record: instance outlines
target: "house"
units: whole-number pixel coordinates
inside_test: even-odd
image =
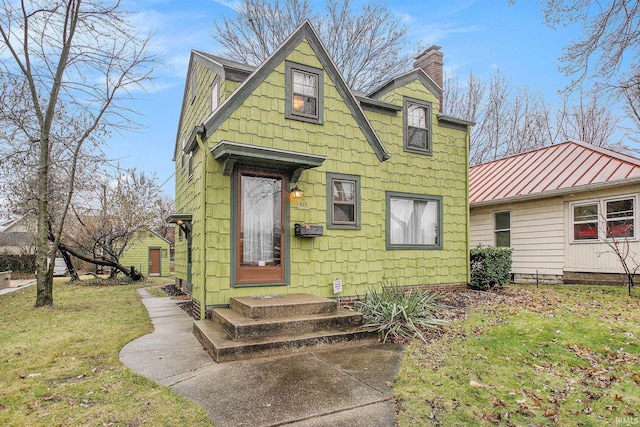
[[[120,264],[128,267],[133,266],[145,276],[159,276],[166,277],[170,275],[170,257],[171,243],[156,233],[145,227],[138,230],[134,235],[125,249],[120,259]]]
[[[35,221],[26,216],[22,216],[0,221],[0,253],[14,255],[35,254]]]
[[[470,168],[470,242],[472,247],[479,245],[512,247],[513,251],[513,280],[520,283],[550,283],[621,282],[622,265],[608,243],[616,241],[629,246],[632,253],[638,254],[640,249],[639,233],[635,227],[638,217],[638,194],[640,190],[640,160],[626,155],[579,141],[566,142],[475,166]]]
[[[259,66],[253,67],[195,50],[191,54],[174,155],[176,170],[176,212],[167,219],[176,226],[175,272],[176,284],[192,294],[195,318],[204,318],[209,309],[230,305],[230,298],[299,294],[346,299],[364,295],[367,290],[391,284],[406,286],[465,286],[469,279],[468,254],[468,142],[471,123],[441,114],[442,54],[436,46],[419,55],[414,69],[395,78],[368,94],[356,94],[345,82],[309,22],[305,21]]]

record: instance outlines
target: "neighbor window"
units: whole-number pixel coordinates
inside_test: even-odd
[[[404,132],[404,147],[406,151],[411,151],[426,154],[431,154],[432,150],[431,143],[431,131],[430,127],[431,115],[431,103],[423,101],[411,99],[405,99],[404,104],[405,127]]]
[[[510,211],[505,211],[503,212],[495,212],[494,214],[495,246],[500,247],[510,247]]]
[[[590,204],[576,205],[573,206],[573,218],[574,240],[598,240],[598,203],[588,203]]]
[[[327,228],[347,228],[360,229],[360,176],[327,173]]]
[[[634,198],[625,199],[605,202],[606,204],[606,228],[607,238],[617,238],[634,237]]]
[[[636,197],[627,197],[618,199],[608,199],[577,204],[572,205],[573,237],[573,241],[589,241],[605,239],[628,238],[635,238],[635,211]],[[599,230],[603,230],[601,234]]]
[[[387,192],[386,197],[386,213],[387,249],[442,249],[442,198],[437,196],[420,195],[403,193]]]
[[[320,123],[322,122],[323,92],[323,77],[322,70],[302,65],[286,62],[286,94],[287,98],[286,107],[286,117],[289,118]]]
[[[219,104],[219,79],[220,78],[216,77],[213,82],[211,88],[211,112],[215,111]]]

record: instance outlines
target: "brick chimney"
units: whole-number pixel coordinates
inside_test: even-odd
[[[441,46],[433,45],[414,58],[414,69],[422,69],[442,90],[443,86],[443,54],[440,50]],[[443,111],[442,96],[440,98],[440,111]]]

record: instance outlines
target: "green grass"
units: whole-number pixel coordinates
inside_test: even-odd
[[[54,425],[75,426],[136,426],[140,425],[203,426],[213,425],[204,409],[169,389],[139,375],[121,364],[118,357],[120,349],[131,340],[148,333],[153,329],[146,310],[138,298],[135,289],[141,285],[107,286],[85,286],[56,282],[54,286],[55,308],[33,308],[35,297],[35,286],[0,296],[0,426],[50,426]]]
[[[400,426],[430,426],[509,425],[528,426],[559,425],[565,426],[640,425],[640,299],[625,296],[626,288],[567,287],[513,288],[509,291],[514,297],[501,299],[499,304],[471,308],[467,319],[450,327],[449,333],[426,344],[416,340],[408,348],[394,390],[400,403],[399,422]]]

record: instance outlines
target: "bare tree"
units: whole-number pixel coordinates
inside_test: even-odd
[[[564,140],[573,138],[582,141],[586,141],[594,145],[602,147],[610,147],[613,142],[613,137],[620,120],[612,111],[608,103],[602,101],[597,97],[592,95],[584,100],[584,96],[581,92],[578,103],[570,104],[567,97],[563,98],[563,103],[557,114],[557,126],[560,137]]]
[[[614,0],[603,1],[589,0],[543,0],[543,10],[547,24],[554,28],[578,24],[582,25],[582,35],[565,47],[564,53],[560,59],[562,63],[560,69],[566,76],[572,76],[573,80],[567,89],[583,91],[586,83],[592,85],[591,90],[598,94],[611,94],[623,101],[623,108],[639,129],[640,123],[637,107],[640,103],[640,12],[640,3],[636,1]]]
[[[508,80],[500,71],[495,70],[488,85],[471,73],[464,88],[455,77],[447,79],[444,86],[445,113],[476,122],[470,137],[470,164],[477,164],[551,145],[560,140],[576,139],[624,152],[631,150],[615,138],[620,119],[602,99],[592,94],[580,97],[578,103],[571,103],[569,98],[565,97],[561,107],[554,108],[544,98],[542,94],[525,87],[513,87]]]
[[[323,42],[348,84],[354,89],[366,92],[398,74],[409,66],[409,57],[401,53],[406,44],[406,27],[402,26],[399,18],[395,16],[381,4],[365,4],[359,14],[353,13],[353,3],[349,0],[325,0],[325,13],[321,14],[314,12],[310,0],[285,0],[281,3],[277,0],[242,0],[234,18],[222,17],[221,22],[215,21],[212,36],[225,48],[223,54],[230,58],[253,65],[257,65],[267,58],[304,19],[309,19],[318,31]]]
[[[60,238],[75,188],[79,161],[84,150],[90,151],[91,146],[98,147],[107,130],[132,126],[128,110],[123,102],[149,78],[153,59],[146,52],[149,37],[140,36],[128,20],[128,14],[120,9],[120,1],[96,0],[37,0],[32,2],[3,0],[0,13],[0,53],[5,59],[0,70],[6,80],[14,79],[20,84],[15,88],[28,96],[15,96],[23,110],[19,120],[8,119],[18,140],[32,149],[36,160],[31,171],[36,178],[32,181],[37,192],[37,237],[36,241],[37,263],[36,271],[37,285],[36,307],[53,305],[52,275],[55,255],[60,244]],[[64,155],[67,160],[63,179],[58,182],[63,198],[59,201],[54,215],[51,206],[52,199],[51,176],[55,154]]]
[[[120,259],[127,248],[140,236],[139,231],[145,227],[153,230],[153,225],[158,215],[158,205],[166,202],[166,198],[160,190],[155,175],[151,176],[133,169],[117,176],[98,179],[95,185],[88,191],[83,192],[71,206],[72,216],[68,221],[60,241],[62,255],[69,254],[86,262],[111,268],[112,276],[117,270],[136,280],[142,276],[132,267],[121,265]],[[64,258],[70,271],[74,271],[71,258]]]

